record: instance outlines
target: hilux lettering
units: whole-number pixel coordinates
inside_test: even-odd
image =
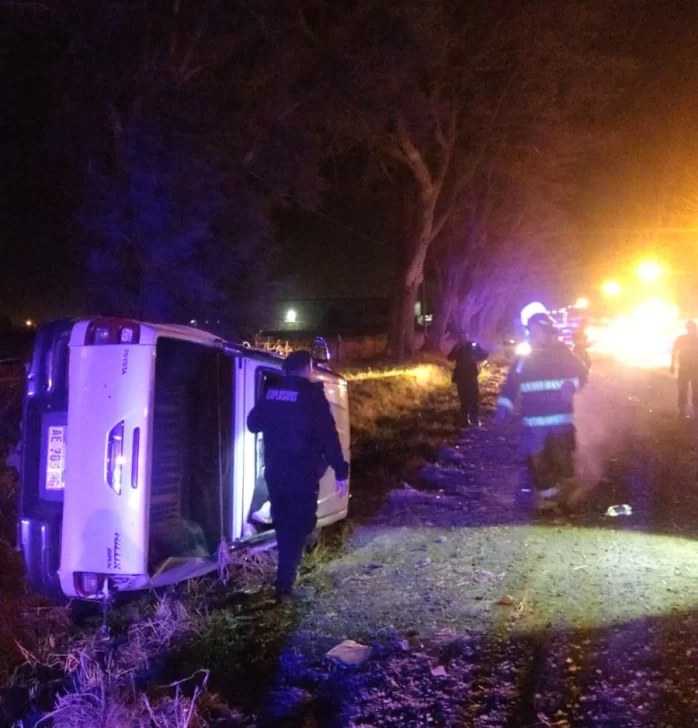
[[[117,570],[121,570],[122,566],[121,561],[121,550],[122,542],[120,533],[116,532],[114,533],[113,552],[113,568]]]

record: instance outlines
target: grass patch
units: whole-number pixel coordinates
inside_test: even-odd
[[[147,725],[174,728],[224,720],[224,725],[244,725],[242,715],[253,716],[277,678],[280,664],[288,659],[289,650],[311,645],[319,653],[330,647],[337,630],[324,633],[312,621],[318,607],[310,602],[271,609],[265,587],[273,582],[275,551],[240,560],[232,565],[228,587],[208,578],[185,583],[165,594],[152,594],[116,605],[104,623],[98,614],[77,627],[66,608],[50,607],[23,590],[19,602],[8,598],[10,580],[21,583],[21,562],[7,547],[4,555],[17,571],[3,570],[1,580],[8,574],[8,588],[3,589],[0,629],[0,666],[13,688],[14,702],[53,712],[50,720],[54,726],[94,726],[134,728]],[[314,587],[319,605],[336,596],[335,579],[348,567],[342,559],[362,560],[360,552],[351,557],[351,532],[368,516],[405,471],[433,457],[445,438],[457,434],[455,391],[450,382],[451,370],[441,362],[430,361],[403,369],[379,368],[368,372],[348,371],[352,427],[352,519],[323,533],[318,548],[303,563],[300,582]],[[7,501],[6,523],[15,522],[16,480],[10,475],[0,495]],[[484,386],[488,393],[495,380],[488,374]],[[3,648],[8,649],[3,667]]]

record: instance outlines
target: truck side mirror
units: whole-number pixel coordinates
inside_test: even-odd
[[[320,363],[328,363],[331,359],[328,345],[323,337],[316,337],[313,342],[311,354],[313,360]]]

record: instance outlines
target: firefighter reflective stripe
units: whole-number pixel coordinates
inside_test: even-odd
[[[503,407],[509,410],[514,410],[514,403],[510,399],[506,397],[500,396],[497,401],[497,405],[500,407]]]
[[[565,383],[570,382],[574,385],[576,390],[578,390],[580,386],[579,378],[573,378],[569,379],[564,379],[527,381],[521,383],[520,391],[523,393],[550,391],[557,391],[561,390]]]
[[[571,414],[562,414],[542,416],[526,417],[522,418],[522,425],[529,427],[551,427],[566,424],[572,424],[574,421],[574,415],[570,413]]]

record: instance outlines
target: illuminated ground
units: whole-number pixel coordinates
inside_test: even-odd
[[[459,444],[465,462],[449,465],[447,452],[441,462],[420,471],[418,462],[362,520],[343,553],[325,562],[306,579],[318,590],[290,640],[297,660],[293,672],[307,676],[326,649],[345,637],[376,646],[378,658],[352,677],[343,677],[341,697],[325,717],[328,725],[559,726],[681,726],[698,724],[698,539],[698,478],[694,429],[675,417],[675,382],[664,372],[632,369],[608,361],[595,366],[594,382],[579,400],[580,468],[589,492],[577,516],[558,522],[534,522],[514,504],[519,466],[509,430],[470,433]],[[635,509],[628,519],[604,519],[605,508],[615,503],[629,503]],[[336,678],[325,678],[315,690],[339,689]],[[287,688],[298,679],[281,672],[280,682]],[[421,426],[434,426],[427,415]]]
[[[518,632],[535,632],[548,626],[559,628],[600,627],[650,615],[662,615],[674,610],[698,607],[698,542],[663,536],[568,526],[562,527],[513,526],[509,527],[434,529],[399,528],[394,530],[378,529],[369,543],[326,565],[321,576],[337,588],[311,616],[313,627],[327,634],[357,636],[387,627],[405,631],[413,627],[418,614],[423,628],[448,628],[485,632],[516,615],[512,627]],[[496,605],[503,595],[511,596],[514,604],[507,606]]]
[[[162,603],[150,597],[111,614],[111,656],[133,645],[124,636],[147,634],[154,624],[164,631],[165,647],[155,638],[146,654],[139,688],[155,699],[172,693],[172,684],[208,669],[211,709],[199,701],[207,724],[252,728],[446,727],[601,726],[680,727],[698,725],[698,427],[675,416],[675,384],[666,371],[639,370],[610,362],[595,363],[592,384],[579,396],[579,465],[586,496],[575,517],[556,521],[532,518],[515,500],[520,469],[515,428],[460,433],[456,425],[454,393],[438,386],[419,411],[410,406],[421,395],[408,380],[384,378],[376,390],[368,379],[353,383],[354,421],[367,423],[354,429],[353,497],[350,524],[339,527],[304,565],[302,583],[311,589],[310,599],[273,609],[262,593],[240,591],[241,581],[225,587],[209,582],[181,586]],[[28,714],[29,697],[41,693],[47,706],[60,691],[76,689],[60,670],[43,670],[28,664],[9,695],[17,712]],[[359,669],[340,668],[324,657],[328,650],[347,637],[372,647],[372,657]],[[74,647],[71,624],[50,630],[43,612],[34,650],[49,636]],[[625,503],[634,509],[629,518],[609,519],[603,515],[608,505]],[[76,639],[96,641],[100,661],[99,632],[88,625]],[[127,701],[132,715],[144,705],[139,692]],[[264,566],[252,581],[257,585],[272,581]],[[135,718],[129,723],[84,722],[79,725],[136,726]],[[487,403],[492,404],[498,378],[488,382]],[[75,728],[72,713],[58,728]],[[119,669],[135,670],[129,659]]]

